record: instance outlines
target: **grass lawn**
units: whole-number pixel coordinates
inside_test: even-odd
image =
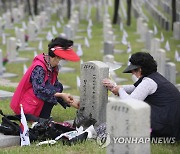
[[[0,153],[14,153],[12,154],[21,153],[37,153],[41,154],[50,153],[68,153],[72,154],[97,153],[105,153],[107,149],[103,149],[98,146],[95,141],[86,141],[86,142],[69,147],[70,146],[65,146],[60,143],[50,146],[48,145],[40,147],[36,147],[34,142],[30,147],[24,147],[22,148],[18,146],[14,147],[0,149]],[[92,13],[91,18],[93,23],[92,30],[92,34],[93,38],[89,40],[90,48],[84,47],[84,40],[75,40],[75,43],[81,43],[84,54],[81,58],[84,62],[88,61],[97,60],[103,61],[103,53],[99,51],[101,51],[103,47],[103,36],[102,23],[96,22],[95,13],[95,8],[92,8]],[[67,66],[75,68],[76,71],[73,73],[59,74],[59,79],[62,83],[71,87],[70,89],[63,91],[75,95],[80,95],[79,91],[76,86],[76,76],[80,76],[80,62],[74,63],[68,62]],[[127,31],[129,36],[127,40],[131,43],[132,53],[137,52],[144,48],[144,43],[137,43],[135,40],[139,38],[139,35],[135,34],[136,30],[136,20],[132,15],[132,25],[129,27],[125,25],[126,20],[123,20],[125,30]],[[72,119],[74,119],[76,113],[76,109],[70,108],[65,110],[59,105],[53,107],[52,116],[55,121],[62,121]],[[152,154],[180,154],[180,144],[172,144],[174,145],[166,144],[152,144],[151,149]],[[172,31],[167,32],[163,30],[156,24],[159,31],[157,35],[160,39],[160,32],[163,31],[165,38],[169,40],[172,49],[173,50],[167,53],[167,57],[176,64],[178,70],[180,70],[180,63],[174,61],[174,53],[177,48],[179,41],[172,40]],[[130,75],[124,74],[120,72],[126,67],[129,55],[125,52],[121,54],[114,54],[115,60],[121,62],[125,64],[122,68],[116,71],[117,75],[123,78],[126,78],[130,81],[121,84],[124,84],[132,83],[130,79]],[[8,63],[6,66],[7,72],[18,74],[18,77],[11,80],[13,82],[19,82],[23,74],[23,63],[16,64]],[[11,111],[9,106],[10,100],[0,100],[0,109],[2,109],[5,114],[12,114],[13,112]],[[26,57],[31,59],[25,65],[29,66],[34,56],[33,52],[23,51],[18,53],[20,57]],[[118,25],[113,25],[114,33],[117,37],[117,41],[121,41],[122,33]],[[154,21],[148,14],[145,9],[145,13],[149,19],[148,25],[150,30],[152,29]],[[79,25],[79,29],[86,29],[88,23],[86,20],[82,20]],[[55,25],[57,20],[59,20],[56,14],[53,14],[49,25]],[[47,49],[48,41],[44,40],[43,45],[44,51],[36,51],[40,53],[44,52],[47,53]],[[128,48],[120,43],[116,45],[115,44],[115,48],[125,50]],[[11,87],[4,87],[0,86],[0,89],[9,91],[14,92],[15,89]],[[38,41],[32,41],[34,42],[29,42],[29,46],[34,47],[38,47]],[[4,57],[6,53],[6,46],[0,44],[0,48],[4,51],[3,52]],[[14,30],[7,30],[5,32],[10,34],[15,37]],[[86,32],[80,32],[76,35],[87,36]],[[58,33],[62,33],[64,27],[57,29]],[[112,18],[113,9],[111,8],[108,10]],[[39,37],[46,38],[46,34],[39,34]],[[177,76],[177,83],[180,83],[180,76]],[[51,28],[46,28],[42,30],[48,32]],[[65,22],[62,26],[69,21],[65,18]],[[14,26],[21,27],[21,23]],[[0,37],[0,42],[2,41]],[[162,47],[165,45],[164,43]]]

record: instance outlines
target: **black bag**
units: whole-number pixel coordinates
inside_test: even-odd
[[[50,119],[46,119],[48,120],[42,122],[38,122],[32,129],[30,129],[31,134],[35,135],[37,137],[36,140],[41,141],[43,141],[49,139],[55,139],[55,138],[63,133],[70,131],[72,131],[76,129],[72,127],[63,126],[62,124],[55,122]],[[30,139],[31,141],[31,137],[30,135]]]
[[[19,134],[20,127],[19,126],[16,122],[12,121],[13,120],[19,120],[16,116],[12,116],[4,115],[2,111],[3,110],[0,110],[0,114],[4,117],[2,117],[2,122],[0,126],[0,132],[4,134],[5,135],[14,135],[18,136]]]

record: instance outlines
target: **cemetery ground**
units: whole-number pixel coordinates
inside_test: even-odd
[[[0,153],[14,153],[12,154],[21,153],[74,153],[72,154],[81,153],[105,153],[107,149],[103,149],[93,140],[89,140],[89,141],[71,146],[67,146],[60,143],[53,145],[46,145],[37,147],[35,143],[31,143],[31,146],[23,147],[18,146],[0,149]],[[97,60],[102,61],[103,55],[101,51],[103,47],[102,28],[102,23],[97,23],[95,19],[95,11],[93,8],[91,17],[93,22],[92,31],[92,39],[89,38],[90,48],[84,46],[84,40],[75,40],[75,43],[81,43],[84,53],[82,57],[84,62],[89,61]],[[75,63],[69,62],[66,66],[75,68],[75,72],[63,74],[59,73],[59,79],[62,83],[71,87],[70,89],[65,90],[65,92],[75,95],[79,95],[79,91],[76,85],[76,75],[80,76],[80,62]],[[151,144],[151,154],[180,154],[180,144],[176,143],[177,144]],[[129,35],[128,40],[131,44],[132,49],[132,53],[141,51],[145,44],[134,41],[139,38],[139,35],[135,34],[136,30],[136,20],[132,15],[132,23],[131,27],[124,26]],[[59,104],[53,108],[52,115],[54,121],[63,121],[67,120],[74,119],[76,113],[76,109],[70,108],[64,110]],[[167,57],[176,64],[176,70],[180,70],[180,63],[174,61],[174,53],[179,41],[171,39],[172,35],[172,32],[167,32],[163,30],[162,31],[165,37],[169,39],[169,42],[171,46],[171,51],[167,53]],[[132,83],[129,75],[121,73],[126,66],[128,59],[128,54],[126,52],[119,54],[115,54],[115,60],[125,64],[120,69],[116,71],[119,77],[127,78],[129,82],[121,82],[124,84]],[[7,63],[6,66],[7,72],[18,74],[18,77],[11,79],[12,82],[19,82],[23,74],[23,63],[16,63],[18,64],[11,63]],[[10,99],[5,100],[0,100],[0,109],[2,109],[5,114],[13,114],[9,107]],[[25,64],[29,67],[34,56],[34,52],[23,51],[18,53],[20,54],[18,55],[31,59]],[[122,31],[119,30],[119,25],[113,26],[117,41],[121,42]],[[47,52],[48,41],[44,40],[43,43],[43,51],[36,50],[38,53]],[[80,21],[79,29],[86,29],[88,22],[84,20],[85,21]],[[150,17],[144,9],[144,11],[149,18],[148,27],[153,30],[153,21]],[[51,19],[50,25],[55,25],[58,18],[54,13]],[[120,43],[115,45],[116,49],[126,50],[128,48]],[[0,86],[0,89],[9,91],[14,92],[15,88],[11,87]],[[39,41],[33,41],[29,42],[29,46],[37,48]],[[15,35],[14,30],[6,30],[5,32],[13,36]],[[6,51],[6,46],[1,44],[1,48],[5,57]],[[87,35],[86,32],[79,32],[78,35],[85,36]],[[46,34],[39,34],[38,37],[46,38]],[[178,75],[176,81],[178,83],[180,83],[180,75]],[[160,39],[160,27],[157,26],[159,31],[157,35]],[[62,28],[57,29],[59,34],[62,33]],[[42,30],[47,32],[51,28],[46,28]],[[21,27],[21,24],[16,24],[17,27]],[[165,45],[165,41],[162,44],[163,47]],[[112,16],[111,8],[109,11]],[[65,24],[67,21],[65,18]],[[0,42],[2,42],[1,38]]]

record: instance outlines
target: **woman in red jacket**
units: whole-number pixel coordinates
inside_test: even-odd
[[[17,115],[20,114],[20,104],[24,105],[23,106],[24,112],[27,115],[33,115],[37,117],[44,118],[46,119],[50,117],[51,111],[54,105],[59,103],[65,108],[70,106],[74,106],[75,108],[79,108],[79,102],[76,102],[71,95],[66,93],[62,93],[63,89],[63,85],[59,82],[57,77],[58,75],[58,66],[59,62],[63,59],[71,61],[78,61],[81,59],[77,55],[72,49],[73,41],[69,40],[59,37],[57,37],[50,42],[48,46],[48,54],[41,54],[35,57],[31,65],[21,80],[15,92],[11,101],[10,107]]]

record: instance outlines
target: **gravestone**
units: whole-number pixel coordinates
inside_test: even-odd
[[[112,30],[106,32],[106,36],[105,41],[109,41],[114,42],[114,34]]]
[[[66,36],[67,39],[69,39],[73,40],[74,38],[74,34],[73,30],[69,24],[67,25],[65,25],[64,28],[63,32]]]
[[[5,27],[8,28],[12,28],[13,24],[12,25],[11,14],[8,10],[8,12],[6,12],[6,15],[5,13],[3,17],[5,21]]]
[[[107,64],[109,68],[109,73],[110,77],[114,82],[118,83],[123,82],[128,80],[124,78],[119,78],[115,72],[115,70],[119,69],[123,64],[115,61],[114,59],[114,55],[109,54],[111,55],[106,54],[108,55],[104,55],[103,58],[103,62]]]
[[[14,61],[12,60],[16,59],[17,54],[16,49],[16,39],[13,37],[11,37],[7,39],[7,46],[6,51],[7,49],[8,60],[10,61]]]
[[[17,47],[16,40],[14,37],[11,37],[7,39],[7,45],[6,52],[7,50],[8,59],[10,63],[15,62],[25,62],[29,60],[28,58],[23,58],[16,56],[18,55],[17,51]]]
[[[85,19],[85,7],[83,6],[86,6],[86,2],[85,1],[81,1],[79,7],[79,13],[80,11],[79,15],[81,20]]]
[[[4,75],[3,74],[3,59],[2,50],[0,48],[0,76]]]
[[[80,93],[80,109],[78,110],[77,117],[80,116],[91,117],[97,120],[96,125],[98,125],[106,121],[106,105],[108,101],[107,89],[103,86],[102,81],[104,78],[108,78],[109,74],[109,70],[108,67],[105,63],[98,61],[88,61],[90,62],[86,62],[81,65]]]
[[[18,29],[17,32],[16,37],[17,39],[20,43],[21,44],[20,49],[25,49],[25,33],[24,29],[20,28],[22,29]]]
[[[106,54],[110,55],[108,54],[113,55],[114,53],[114,44],[110,41],[106,41],[108,42],[104,42],[104,55],[108,55]]]
[[[44,28],[48,26],[48,14],[44,11],[43,10],[40,14],[41,18],[41,26]]]
[[[107,121],[107,133],[109,133],[110,140],[110,144],[107,147],[107,154],[150,154],[151,149],[150,148],[150,108],[148,104],[142,101],[133,99],[123,99],[111,98],[110,100],[109,98],[109,102],[107,105],[107,115],[106,113]]]
[[[166,57],[166,53],[164,49],[159,49],[157,52],[157,60],[156,58],[157,62],[157,70],[161,75],[165,76],[165,69]]]
[[[98,22],[102,22],[102,7],[100,2],[95,3],[97,4],[96,9],[96,21]]]
[[[143,19],[144,18],[140,17],[137,19],[136,30],[139,35],[142,29],[141,28],[143,23]]]
[[[2,90],[0,90],[0,100],[12,98],[12,97],[14,93]]]
[[[4,28],[5,25],[3,20],[1,16],[0,19],[0,35],[1,37],[3,33],[5,26]]]
[[[174,22],[173,25],[173,37],[178,40],[180,40],[180,22]]]
[[[38,32],[41,33],[42,23],[41,17],[42,16],[38,15],[34,17],[34,21],[36,24],[38,28]]]
[[[29,21],[28,25],[28,29],[29,41],[33,41],[34,40],[35,41],[38,34],[38,28],[35,22],[33,21]]]
[[[9,73],[5,72],[5,68],[3,66],[3,60],[2,51],[0,48],[0,81],[2,81],[2,78],[10,78],[17,77],[17,74]]]
[[[148,33],[147,31],[146,36],[145,47],[149,52],[151,49],[151,41],[153,37],[153,31],[152,30],[148,30]]]
[[[176,83],[176,67],[175,63],[169,62],[167,64],[166,62],[165,69],[165,76],[167,80],[168,80],[175,85]]]
[[[20,13],[18,9],[19,8],[13,8],[12,11],[12,15],[13,23],[18,23],[20,20]]]
[[[19,136],[5,135],[1,133],[0,134],[0,147],[2,148],[7,147],[16,146],[20,145],[20,137]]]
[[[146,34],[148,30],[148,26],[147,23],[143,23],[141,26],[141,32],[140,33],[141,39],[143,42],[146,41]]]
[[[160,39],[158,38],[153,38],[151,41],[151,48],[150,53],[154,58],[155,60],[157,57],[157,52],[160,48]]]

